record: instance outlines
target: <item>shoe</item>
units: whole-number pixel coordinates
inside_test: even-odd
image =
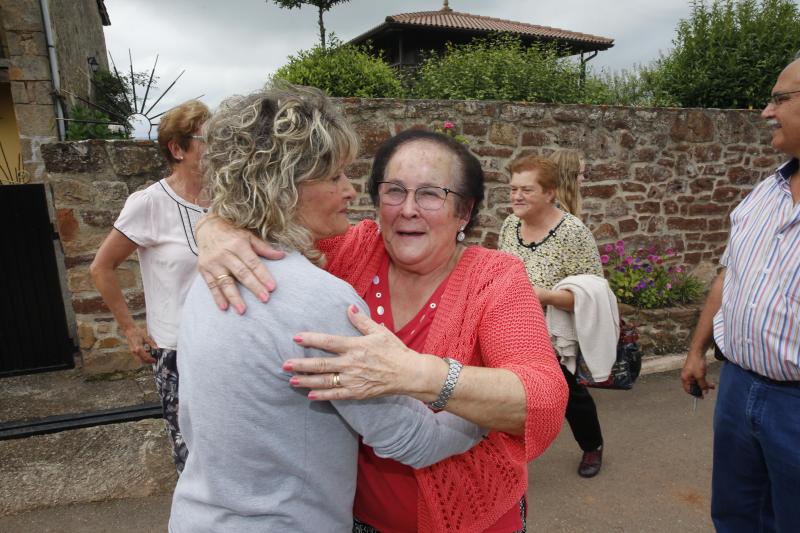
[[[596,476],[599,472],[601,468],[603,447],[601,445],[597,450],[584,452],[581,462],[578,469],[578,473],[581,477],[588,478]]]

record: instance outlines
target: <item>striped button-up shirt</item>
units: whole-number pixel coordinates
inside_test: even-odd
[[[714,338],[728,359],[744,368],[775,380],[800,380],[800,203],[794,204],[789,187],[789,178],[798,168],[798,159],[793,159],[778,168],[775,174],[757,185],[754,189],[731,213],[731,230],[728,245],[721,259],[722,265],[726,267],[721,308],[714,318]]]

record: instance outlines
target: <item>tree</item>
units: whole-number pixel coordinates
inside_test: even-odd
[[[326,49],[326,32],[323,20],[323,16],[324,12],[328,11],[337,4],[348,2],[350,0],[271,0],[281,8],[289,9],[300,8],[305,4],[316,6],[318,10],[318,22],[320,34],[320,44],[322,49]]]
[[[764,106],[778,74],[793,57],[800,42],[800,13],[792,0],[715,0],[709,5],[704,0],[693,0],[690,17],[679,22],[673,42],[674,50],[654,63],[660,89],[685,107],[757,108]]]
[[[295,56],[289,56],[289,62],[277,70],[273,78],[287,81],[294,84],[312,86],[326,91],[328,95],[338,97],[378,97],[395,98],[404,96],[402,86],[393,69],[381,59],[371,55],[369,48],[340,43],[332,33],[329,48],[317,46],[309,50],[301,51]]]

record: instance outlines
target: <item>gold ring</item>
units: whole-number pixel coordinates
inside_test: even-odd
[[[333,376],[332,383],[334,388],[337,388],[343,386],[341,385],[340,374],[336,372]]]
[[[232,277],[228,274],[222,274],[218,276],[216,276],[216,280],[219,282],[226,278],[230,278]]]

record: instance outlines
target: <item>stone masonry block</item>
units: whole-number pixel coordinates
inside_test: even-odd
[[[88,205],[94,202],[96,194],[96,190],[91,185],[81,181],[70,179],[58,179],[52,181],[55,202],[58,207],[64,207],[74,205]]]
[[[37,0],[14,0],[9,2],[4,2],[2,7],[3,13],[3,19],[2,23],[4,27],[10,30],[23,31],[42,31],[42,15],[40,5]]]
[[[47,56],[46,40],[44,32],[42,28],[37,31],[7,31],[8,54],[12,57],[26,55],[37,56]]]
[[[41,147],[42,154],[48,173],[67,173],[73,175],[85,173],[90,173],[94,175],[106,171],[110,166],[105,147],[106,143],[102,141],[83,141],[79,142],[64,142],[48,144]]]
[[[41,80],[45,81],[50,80],[50,70],[49,61],[46,56],[18,56],[13,59],[12,67],[9,70],[9,76],[12,81],[30,81]]]
[[[490,127],[489,132],[489,139],[491,143],[502,145],[515,147],[518,145],[519,131],[516,127],[510,124],[498,122],[493,122]]]
[[[115,173],[120,177],[135,176],[146,176],[150,179],[158,180],[168,175],[168,167],[160,153],[156,144],[149,141],[118,141],[108,143],[108,155]]]
[[[671,127],[670,134],[671,138],[675,141],[702,142],[712,141],[714,134],[714,125],[711,119],[705,111],[701,110],[691,110],[677,116],[674,120]]]
[[[53,87],[51,81],[29,81],[25,83],[28,97],[28,102],[43,105],[51,105],[53,102]]]
[[[97,205],[105,209],[121,209],[130,193],[128,186],[125,182],[119,181],[96,181],[92,183],[97,192]]]
[[[52,105],[27,104],[14,105],[18,128],[21,136],[38,136],[55,137],[57,134],[55,116],[55,112]]]
[[[26,104],[31,103],[29,97],[26,85],[24,81],[11,81],[10,84],[12,100],[15,104]]]

